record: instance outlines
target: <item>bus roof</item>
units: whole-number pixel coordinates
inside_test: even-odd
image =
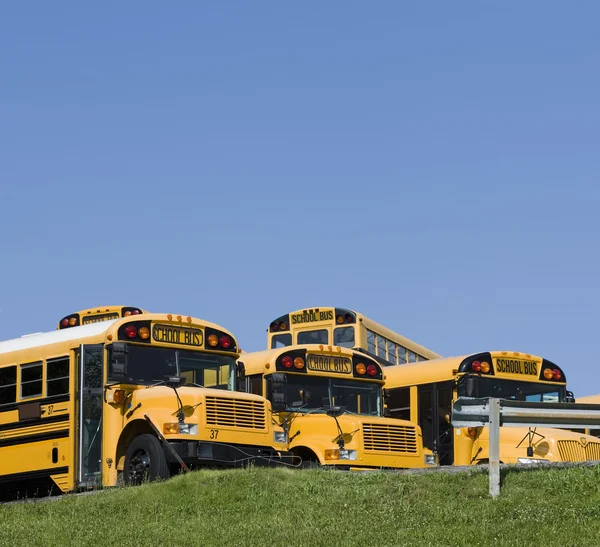
[[[576,397],[576,403],[585,403],[594,404],[600,403],[600,394],[595,394],[597,395],[591,395],[579,397]]]
[[[429,359],[437,359],[442,357],[441,355],[386,327],[370,319],[360,312],[346,308],[328,307],[320,307],[304,308],[290,312],[284,315],[289,316],[312,310],[338,310],[341,312],[350,312],[355,314],[358,323],[363,323],[367,329],[375,331],[390,340],[405,347],[411,351]],[[283,317],[282,316],[274,320],[275,322]],[[339,324],[338,326],[344,326],[344,324]]]
[[[466,360],[486,353],[491,354],[492,359],[496,359],[500,358],[534,360],[541,364],[551,363],[541,357],[520,352],[494,351],[489,352],[482,352],[447,358],[432,360],[422,363],[416,363],[388,366],[383,368],[384,378],[387,384],[393,384],[397,382],[408,385],[426,384],[450,379],[457,374],[462,363]],[[538,380],[539,371],[537,371],[535,376]],[[564,379],[564,374],[560,368],[562,374]],[[522,379],[527,380],[526,376]]]
[[[107,330],[110,325],[114,324],[117,320],[108,321],[86,325],[64,330],[56,330],[45,333],[38,333],[30,335],[25,335],[19,338],[0,342],[0,354],[3,354],[52,344],[80,339],[98,335]]]
[[[59,330],[44,333],[26,334],[19,338],[0,342],[0,355],[22,350],[30,349],[59,343],[73,341],[99,335],[108,331],[116,324],[140,321],[171,321],[178,315],[153,313],[149,314],[131,316]],[[229,331],[221,326],[202,319],[179,315],[194,324],[200,324],[206,327],[213,328],[228,335],[237,342],[237,338]],[[183,321],[174,321],[175,324]]]

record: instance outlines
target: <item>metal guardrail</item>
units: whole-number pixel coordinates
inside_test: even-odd
[[[522,426],[535,427],[569,428],[600,428],[600,404],[554,403],[530,402],[507,400],[495,398],[471,398],[461,397],[454,402],[452,410],[452,425],[456,428],[489,426],[489,492],[492,497],[497,497],[500,492],[500,427]]]

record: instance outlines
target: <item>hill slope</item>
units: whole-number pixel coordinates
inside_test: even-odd
[[[164,483],[104,491],[84,496],[66,496],[58,500],[0,506],[0,545],[86,545],[90,546],[143,545],[276,545],[302,546],[337,545],[483,545],[491,542],[501,545],[600,545],[600,467],[506,472],[501,498],[494,500],[487,498],[487,473],[402,475],[376,472],[364,474],[312,470],[256,469],[228,471],[201,471],[178,477]]]

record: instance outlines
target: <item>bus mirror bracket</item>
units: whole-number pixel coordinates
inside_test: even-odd
[[[285,374],[281,373],[274,373],[270,376],[271,386],[271,399],[273,411],[278,412],[286,410],[289,406],[286,399],[285,386],[287,379]]]
[[[574,394],[572,391],[567,390],[565,394],[565,402],[568,403],[575,403],[576,401]]]
[[[114,342],[112,346],[111,371],[111,377],[126,377],[127,373],[128,349],[126,343],[120,342]]]

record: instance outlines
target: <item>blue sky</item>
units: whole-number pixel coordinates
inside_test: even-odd
[[[598,288],[599,252],[600,39],[597,29],[600,7],[596,2],[540,2],[496,4],[379,2],[281,3],[120,2],[4,3],[0,8],[0,318],[1,338],[52,329],[62,315],[95,305],[122,304],[207,318],[232,330],[248,352],[266,347],[266,328],[273,318],[296,308],[331,305],[355,309],[446,356],[501,348],[533,353],[553,360],[565,369],[572,389],[580,395],[600,392],[597,351],[600,299]]]

